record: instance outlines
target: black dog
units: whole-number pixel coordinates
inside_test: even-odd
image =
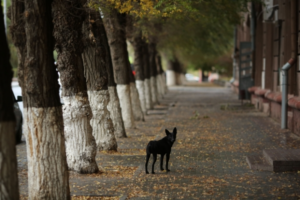
[[[173,133],[171,133],[166,129],[165,131],[167,136],[162,139],[158,141],[150,141],[147,146],[146,151],[147,152],[145,168],[146,170],[146,174],[150,174],[149,173],[147,169],[149,159],[151,154],[153,154],[152,174],[154,174],[154,165],[157,159],[157,154],[161,154],[161,156],[160,169],[163,170],[163,160],[165,153],[166,155],[166,168],[167,172],[171,170],[168,169],[168,164],[170,156],[171,150],[171,148],[176,139],[177,130],[176,127],[173,129]]]

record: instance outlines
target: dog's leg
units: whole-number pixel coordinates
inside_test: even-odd
[[[161,154],[160,163],[160,167],[161,171],[165,170],[163,168],[163,162],[164,154]]]
[[[170,154],[168,152],[166,155],[166,171],[169,172],[170,170],[168,168],[168,164],[170,156]]]
[[[147,154],[146,157],[146,161],[145,168],[146,174],[150,174],[149,173],[147,168],[149,159],[151,154]]]
[[[152,170],[152,174],[155,174],[154,170],[154,166],[157,159],[157,154],[153,154],[153,159]]]

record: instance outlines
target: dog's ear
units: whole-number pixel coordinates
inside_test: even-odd
[[[165,132],[167,136],[171,133],[166,129],[165,128]]]
[[[173,134],[177,135],[175,134],[177,134],[177,130],[175,126],[174,128],[173,130]]]

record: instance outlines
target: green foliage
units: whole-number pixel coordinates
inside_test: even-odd
[[[230,52],[233,47],[233,34],[234,26],[240,23],[242,19],[240,13],[247,11],[249,0],[155,0],[107,0],[93,0],[91,4],[95,7],[101,5],[101,8],[113,7],[117,9],[121,12],[133,15],[136,19],[135,26],[142,30],[144,37],[149,40],[158,42],[158,49],[170,58],[177,57],[184,65],[195,69],[212,70],[227,74],[231,69],[231,65]]]

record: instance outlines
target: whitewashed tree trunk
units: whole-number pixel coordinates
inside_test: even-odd
[[[152,102],[153,104],[157,104],[158,102],[158,97],[157,86],[156,77],[154,76],[153,75],[150,79],[151,92]]]
[[[66,153],[68,166],[70,170],[75,171],[79,173],[92,173],[98,171],[97,162],[96,164],[95,157],[97,151],[95,140],[92,135],[92,128],[90,124],[90,121],[92,117],[92,114],[88,99],[87,97],[75,96],[71,96],[69,97],[63,97],[64,102],[63,111],[65,137]]]
[[[24,132],[27,144],[28,176],[29,199],[70,199],[69,192],[69,181],[65,153],[65,147],[64,143],[65,141],[63,129],[62,109],[60,107],[42,107],[38,108],[30,107],[24,108]]]
[[[137,90],[136,86],[134,82],[130,82],[130,92],[131,102],[133,113],[134,119],[137,121],[144,121],[143,111],[142,110],[140,101],[139,94]]]
[[[159,76],[161,87],[161,94],[164,95],[165,95],[166,91],[165,92],[166,88],[166,85],[164,77],[164,74],[160,74]]]
[[[181,73],[180,74],[181,84],[184,84],[186,81],[185,74]]]
[[[89,100],[93,115],[90,123],[93,129],[93,135],[96,141],[98,150],[117,150],[117,142],[114,133],[114,128],[110,113],[107,107],[108,107],[110,100],[108,85],[116,85],[111,79],[113,76],[112,72],[111,59],[107,38],[101,17],[99,11],[90,8],[87,12],[89,13],[85,18],[82,28],[83,37],[85,42],[85,47],[82,56],[84,67],[84,73],[86,80],[87,89]]]
[[[146,105],[146,109],[149,110],[153,109],[152,97],[151,90],[150,79],[145,79],[144,83],[145,89],[145,95]]]
[[[161,78],[161,74],[157,74],[156,78],[156,82],[157,90],[158,98],[162,98],[163,97],[162,84]]]
[[[185,79],[184,74],[176,72],[176,85],[183,85],[185,81]]]
[[[115,136],[119,138],[126,137],[126,134],[122,117],[122,113],[118,96],[116,89],[117,88],[113,86],[109,86],[108,88],[110,99],[109,103],[107,107],[110,113],[111,118],[113,122]]]
[[[15,200],[19,199],[19,191],[17,171],[17,161],[16,157],[15,138],[15,122],[11,121],[1,121],[0,124],[0,199],[3,200]]]
[[[168,87],[167,83],[166,76],[165,74],[162,74],[162,78],[164,87],[163,88],[163,89],[165,95],[168,91]]]
[[[135,128],[135,124],[134,119],[131,102],[130,91],[130,85],[123,85],[117,84],[117,91],[119,99],[121,99],[120,104],[122,112],[122,116],[124,123],[125,128]]]
[[[138,91],[139,95],[140,102],[142,110],[144,114],[145,115],[147,111],[146,106],[145,90],[145,83],[144,83],[145,81],[140,80],[136,80],[136,87]]]
[[[176,72],[172,70],[167,70],[166,72],[167,86],[175,86],[176,84]]]
[[[88,91],[89,100],[93,115],[93,116],[90,122],[93,129],[93,135],[96,141],[97,147],[100,150],[117,150],[117,142],[114,134],[114,130],[113,123],[110,116],[110,112],[108,111],[107,106],[109,102],[109,94],[108,90],[101,90],[99,91]]]

